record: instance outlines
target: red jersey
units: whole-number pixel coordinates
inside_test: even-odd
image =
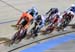
[[[57,23],[58,21],[58,17],[57,19],[56,15],[52,21],[52,23]]]

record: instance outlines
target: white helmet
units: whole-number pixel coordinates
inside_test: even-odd
[[[70,5],[73,6],[75,6],[75,4]]]
[[[74,15],[75,14],[71,11],[66,12],[69,14],[70,13]]]

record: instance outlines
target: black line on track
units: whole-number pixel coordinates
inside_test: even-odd
[[[66,35],[64,34],[75,32],[75,31],[70,31],[68,32],[64,32],[66,33],[59,34],[52,36],[41,39],[30,43],[23,45],[13,49],[8,51],[9,52],[11,52],[23,47],[30,45],[34,43],[36,43],[40,41],[46,40],[47,39],[56,37],[62,35]]]
[[[14,9],[20,12],[20,13],[24,12],[19,9],[8,3],[2,0],[0,0],[1,2],[5,4]]]

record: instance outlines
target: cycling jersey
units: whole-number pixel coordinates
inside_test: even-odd
[[[33,18],[29,13],[23,12],[21,17],[20,18],[17,23],[17,25],[21,23],[20,22],[23,20],[26,20],[27,22],[28,23],[24,26],[27,30],[30,23]]]

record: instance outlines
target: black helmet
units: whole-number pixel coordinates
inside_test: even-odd
[[[41,19],[41,15],[38,15],[36,19],[38,21],[42,20]]]

